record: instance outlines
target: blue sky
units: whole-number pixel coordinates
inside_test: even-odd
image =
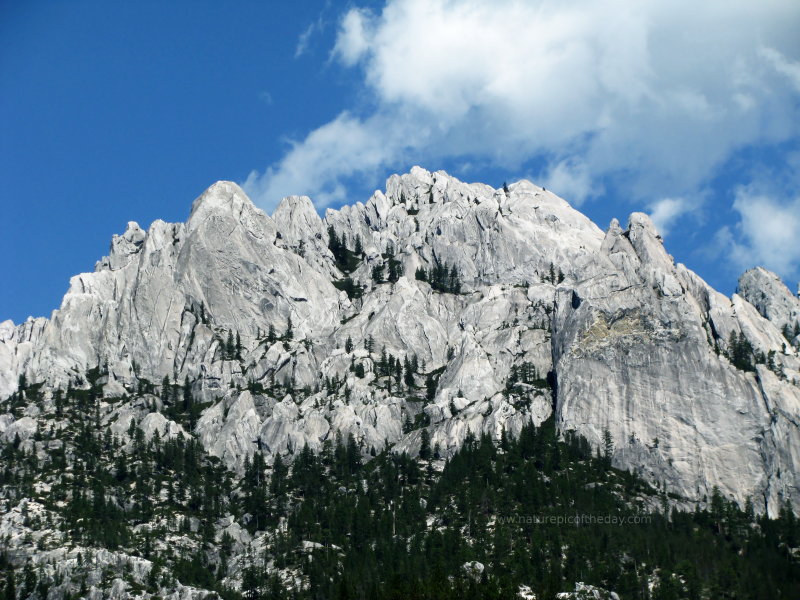
[[[407,171],[414,164],[497,186],[524,176],[557,192],[605,228],[613,216],[623,222],[634,209],[651,213],[664,234],[669,251],[720,290],[731,294],[740,271],[759,263],[779,272],[794,291],[800,272],[800,82],[800,4],[792,0],[706,2],[700,8],[689,2],[562,1],[392,0],[385,2],[238,2],[234,8],[220,2],[10,2],[0,4],[0,270],[0,319],[47,315],[58,306],[72,274],[90,270],[128,221],[185,220],[193,199],[218,178],[239,181],[258,204],[269,212],[286,193],[309,194],[320,209],[366,199],[391,173]]]

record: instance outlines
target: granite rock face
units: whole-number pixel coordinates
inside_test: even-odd
[[[739,279],[738,286],[738,293],[755,307],[762,316],[771,322],[782,331],[787,330],[793,342],[800,334],[800,297],[791,293],[777,275],[760,267],[746,271]]]
[[[99,367],[106,397],[126,399],[128,409],[114,421],[122,432],[127,417],[161,436],[191,435],[238,473],[253,452],[286,456],[352,435],[366,456],[388,445],[398,451],[419,452],[424,432],[442,456],[453,452],[469,434],[510,435],[553,414],[561,431],[575,430],[600,447],[607,431],[613,440],[615,464],[638,471],[691,501],[702,501],[715,487],[741,503],[751,497],[757,510],[775,514],[783,501],[800,502],[800,362],[794,339],[786,340],[784,329],[797,323],[800,303],[773,274],[758,268],[741,276],[739,293],[728,299],[670,257],[648,216],[634,212],[624,229],[615,219],[605,233],[559,197],[524,180],[498,190],[418,168],[392,178],[366,202],[328,211],[322,220],[307,197],[287,197],[270,217],[254,206],[235,183],[217,182],[195,201],[186,224],[153,223],[146,231],[131,222],[92,273],[74,276],[60,308],[47,319],[0,323],[0,400],[16,392],[22,375],[28,383],[42,383],[45,395],[60,387],[87,385],[87,372]],[[187,386],[204,411],[188,431],[160,414],[158,395],[142,400],[142,381],[158,386],[164,378]],[[0,438],[30,435],[30,425],[0,414]],[[352,251],[349,263],[331,251],[330,231]],[[742,339],[748,343],[752,365],[733,360]]]

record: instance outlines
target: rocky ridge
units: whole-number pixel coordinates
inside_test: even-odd
[[[760,268],[744,274],[732,299],[717,292],[666,252],[661,238],[646,214],[633,213],[624,229],[615,219],[605,233],[559,197],[524,180],[500,190],[415,167],[410,173],[393,177],[367,201],[318,215],[308,197],[288,196],[270,216],[255,207],[236,184],[218,181],[196,200],[187,223],[154,222],[146,231],[132,222],[91,273],[74,276],[60,308],[49,317],[0,324],[0,399],[16,394],[21,383],[40,384],[44,403],[52,402],[57,389],[90,387],[88,372],[99,367],[107,421],[122,438],[132,420],[149,435],[195,435],[209,452],[238,474],[255,452],[291,458],[306,445],[317,452],[327,439],[353,434],[365,458],[388,445],[396,451],[419,452],[423,428],[444,457],[456,450],[469,432],[514,435],[527,422],[539,423],[554,413],[560,431],[576,430],[599,448],[608,434],[613,441],[614,465],[635,470],[689,502],[703,502],[715,487],[742,505],[750,497],[757,511],[776,514],[783,501],[800,502],[800,361],[794,335],[800,303],[774,275]],[[35,450],[37,428],[48,426],[32,405],[22,415],[0,414],[0,438]],[[186,384],[202,410],[195,422],[178,424],[164,416],[163,380]],[[334,254],[331,233],[345,250]],[[443,272],[450,288],[432,277]]]

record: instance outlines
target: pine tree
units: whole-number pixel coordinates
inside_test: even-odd
[[[738,369],[745,371],[755,371],[755,367],[753,361],[756,357],[752,346],[744,333],[737,335],[736,331],[732,331],[729,338],[729,357],[733,365]]]
[[[169,378],[166,374],[162,380],[161,391],[161,396],[162,402],[166,404],[169,402],[169,398],[170,384]]]
[[[414,385],[413,366],[407,355],[404,358],[403,371],[404,369],[404,382],[406,386],[410,387]]]
[[[403,425],[402,430],[404,434],[407,434],[413,431],[413,424],[408,413],[406,413],[403,423]]]
[[[386,351],[385,346],[383,346],[381,352],[377,367],[378,367],[378,376],[385,376],[388,371],[388,356]]]
[[[383,275],[384,265],[382,264],[376,264],[372,270],[372,278],[375,283],[382,283],[384,280],[384,273]]]
[[[347,354],[353,353],[352,352],[354,347],[353,344],[352,339],[349,335],[345,343],[345,350]]]
[[[335,230],[332,225],[328,227],[328,238],[329,236],[328,246],[335,258],[339,254],[340,248],[340,242]]]
[[[427,461],[431,456],[430,435],[427,428],[423,428],[421,434],[421,443],[419,457]]]
[[[400,360],[396,358],[392,357],[393,363],[393,369],[395,380],[395,382],[399,385],[402,379],[403,369]]]
[[[426,378],[426,397],[428,401],[432,401],[435,396],[438,383],[432,374],[429,374]]]
[[[609,430],[606,428],[603,432],[603,459],[606,470],[611,467],[612,458],[614,450],[614,446],[613,439]]]
[[[187,412],[191,413],[193,405],[193,399],[191,385],[187,375],[185,378],[183,388],[183,412]]]
[[[451,268],[448,279],[448,290],[452,293],[456,294],[460,294],[461,290],[461,285],[457,269],[454,263]]]
[[[4,595],[5,600],[16,600],[16,593],[15,578],[13,570],[10,568],[7,572],[5,584]]]
[[[284,339],[289,341],[293,340],[293,322],[290,314],[288,317],[287,324],[287,328],[284,337]]]
[[[385,255],[384,255],[387,261],[388,269],[388,281],[392,283],[397,282],[402,273],[401,264],[395,257],[394,249],[390,244],[387,248]]]
[[[270,491],[273,496],[279,496],[283,494],[287,473],[287,469],[280,454],[281,453],[276,453],[273,463],[272,474],[270,481]]]
[[[242,358],[242,346],[239,332],[237,331],[236,335],[235,350],[236,358],[239,360],[243,359]]]
[[[225,348],[224,359],[229,360],[233,359],[235,356],[235,348],[234,339],[231,331],[229,329]]]

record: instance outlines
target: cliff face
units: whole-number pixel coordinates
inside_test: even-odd
[[[219,181],[196,200],[186,224],[153,223],[147,231],[131,222],[92,273],[74,276],[60,308],[49,318],[0,324],[0,400],[16,392],[21,374],[49,397],[56,388],[88,386],[86,371],[100,366],[104,397],[110,399],[108,420],[122,436],[130,419],[161,434],[183,435],[180,425],[165,420],[160,381],[187,382],[204,412],[188,427],[211,453],[239,472],[253,452],[292,455],[306,444],[318,451],[326,440],[352,433],[365,455],[388,444],[398,451],[418,452],[424,429],[444,456],[459,446],[469,432],[514,435],[526,422],[541,422],[554,412],[560,431],[576,430],[601,447],[606,430],[613,440],[616,465],[637,470],[691,501],[710,496],[713,486],[742,503],[750,496],[758,510],[775,514],[784,499],[800,502],[800,358],[784,332],[800,319],[800,303],[774,275],[760,268],[742,275],[739,294],[727,299],[669,256],[648,216],[634,212],[625,230],[614,220],[606,233],[558,197],[524,180],[499,190],[416,168],[387,180],[386,191],[320,218],[308,197],[288,196],[270,217],[255,207],[236,184]],[[0,415],[0,436],[32,446],[36,420]]]

